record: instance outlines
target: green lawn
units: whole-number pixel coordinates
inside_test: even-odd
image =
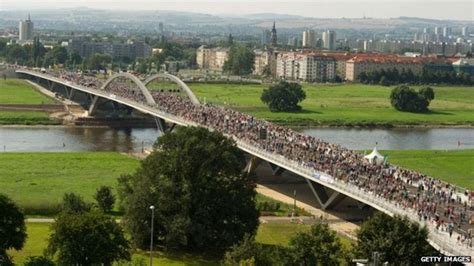
[[[27,226],[28,237],[25,245],[21,251],[16,251],[12,250],[8,252],[13,258],[15,263],[19,265],[25,261],[28,256],[39,256],[43,254],[43,250],[46,248],[48,239],[50,232],[50,224],[46,223],[28,223]],[[263,244],[287,246],[291,237],[300,232],[306,232],[310,230],[310,225],[290,224],[261,224],[257,232],[256,241]],[[197,266],[212,265],[219,265],[219,260],[206,258],[201,256],[186,254],[174,254],[156,253],[158,258],[154,258],[154,262],[157,265],[193,265]],[[149,258],[147,254],[142,252],[133,255],[133,260],[141,260],[147,263]],[[343,236],[339,238],[345,249],[350,249],[351,241]]]
[[[104,185],[115,187],[118,177],[122,174],[133,173],[139,164],[138,160],[117,153],[107,152],[80,152],[76,153],[0,153],[0,192],[8,195],[23,208],[27,214],[46,214],[54,212],[64,193],[73,192],[80,194],[88,201],[92,201],[94,192],[99,186]]]
[[[51,119],[48,114],[49,113],[38,111],[0,111],[0,125],[16,124],[16,125],[20,124],[25,125],[51,125],[60,124],[60,121]]]
[[[11,79],[3,80],[0,80],[0,104],[51,104],[55,102],[52,99],[42,94],[36,90],[29,84],[26,81],[18,79]],[[48,113],[37,111],[0,111],[0,125],[4,124],[17,124],[34,125],[39,124],[43,125],[48,124],[57,124],[60,122],[50,119]]]
[[[9,79],[5,80],[1,79],[0,82],[0,104],[50,104],[54,102],[51,98],[47,97],[34,89],[35,88],[26,82],[26,81],[18,79]]]
[[[415,170],[446,181],[469,189],[474,191],[474,150],[443,151],[439,150],[393,150],[391,151],[381,151],[382,154],[389,156],[389,162],[398,165]]]
[[[268,85],[205,84],[204,84],[193,83],[189,85],[199,98],[208,102],[223,104],[258,117],[282,124],[306,126],[327,125],[413,125],[421,124],[434,125],[446,125],[467,124],[474,125],[474,88],[466,87],[435,87],[435,97],[430,106],[431,112],[426,114],[416,114],[396,111],[390,106],[389,95],[392,87],[377,86],[357,84],[322,84],[318,85],[302,84],[308,98],[302,102],[303,111],[296,113],[272,113],[260,100],[261,93]]]

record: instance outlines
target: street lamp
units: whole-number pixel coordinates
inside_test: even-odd
[[[149,207],[152,213],[151,224],[150,244],[150,266],[152,266],[153,262],[152,260],[153,258],[152,254],[153,248],[153,238],[154,220],[154,211],[155,207],[152,205]]]

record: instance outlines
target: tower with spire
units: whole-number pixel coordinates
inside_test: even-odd
[[[277,45],[277,33],[275,23],[275,21],[274,21],[271,33],[271,45],[274,47],[278,46]]]

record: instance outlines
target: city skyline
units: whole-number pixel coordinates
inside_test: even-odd
[[[149,0],[125,1],[113,1],[109,0],[95,1],[87,0],[83,1],[71,0],[66,1],[52,0],[38,2],[29,0],[4,0],[0,6],[0,11],[15,10],[32,10],[53,9],[86,7],[86,8],[114,10],[166,10],[201,13],[224,16],[242,16],[255,14],[268,13],[284,15],[291,15],[316,18],[349,18],[368,17],[379,18],[414,17],[449,20],[473,20],[474,3],[467,1],[457,1],[431,2],[426,0],[408,1],[352,1],[348,0],[340,1],[323,1],[309,2],[305,1],[289,2],[261,0],[257,1],[225,1],[215,2],[190,0],[169,2],[157,2]],[[415,6],[423,5],[422,12]]]

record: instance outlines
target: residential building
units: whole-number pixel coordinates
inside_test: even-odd
[[[197,53],[196,60],[199,67],[201,69],[222,70],[225,62],[228,58],[229,52],[229,48],[224,48],[220,47],[214,48],[208,48],[203,45],[197,49]]]
[[[23,21],[23,20],[19,22],[19,41],[20,43],[32,40],[34,36],[34,24],[31,20],[31,19],[29,14],[27,20]]]
[[[334,80],[336,75],[336,60],[333,58],[319,54],[290,52],[280,53],[277,59],[277,77],[282,79],[293,80],[298,80],[310,82],[322,82],[332,80]]]
[[[254,69],[253,74],[260,75],[264,74],[265,70],[269,67],[270,56],[270,52],[268,51],[262,50],[256,49],[258,50],[254,50],[255,57],[254,62]]]
[[[451,28],[446,26],[447,27],[443,27],[443,37],[448,38],[450,35],[451,37],[452,31],[452,29]]]
[[[462,36],[466,37],[469,36],[469,28],[467,26],[463,26],[465,27],[462,27],[461,34],[462,32]]]
[[[460,59],[452,63],[453,68],[456,73],[464,73],[469,74],[472,76],[474,76],[474,58],[460,58]]]
[[[133,60],[137,58],[144,58],[148,57],[152,55],[152,51],[151,47],[142,41],[135,41],[129,40],[125,43],[99,42],[94,42],[86,41],[81,38],[77,38],[71,40],[68,45],[68,49],[71,51],[76,51],[82,57],[88,57],[94,54],[107,54],[114,58],[127,58]]]

